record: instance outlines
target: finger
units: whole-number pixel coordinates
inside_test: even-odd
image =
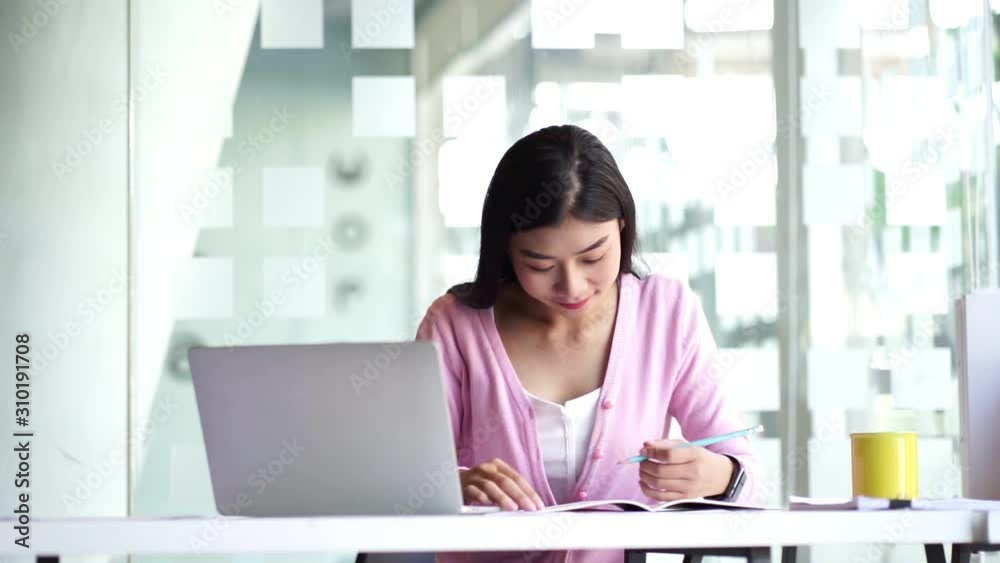
[[[488,480],[485,480],[477,484],[488,496],[491,501],[505,510],[512,511],[516,511],[518,507],[517,503],[506,494],[496,482]]]
[[[650,460],[639,464],[639,470],[640,474],[646,474],[658,478],[689,479],[695,478],[696,474],[696,465],[694,462],[676,463],[663,463]]]
[[[677,463],[686,463],[694,460],[698,456],[697,447],[676,447],[684,442],[682,442],[672,441],[678,444],[670,447],[650,446],[643,448],[643,454],[652,461],[666,464]]]
[[[685,493],[674,491],[660,491],[650,487],[640,481],[640,486],[645,494],[651,498],[660,501],[669,501],[680,500],[688,497]]]
[[[649,440],[644,442],[643,446],[647,448],[651,447],[656,448],[670,448],[687,442],[683,440],[669,439],[659,439],[657,440]]]
[[[521,488],[515,479],[503,473],[499,473],[493,479],[507,495],[516,502],[519,507],[525,510],[534,511],[538,508],[529,492]],[[527,490],[531,490],[530,485]]]
[[[463,496],[466,504],[472,504],[493,505],[493,503],[488,495],[481,489],[478,486],[469,484],[463,487]]]
[[[545,505],[541,498],[531,485],[522,475],[512,468],[508,466],[504,467],[501,467],[501,471],[515,482],[519,489],[528,495],[537,509],[542,509]]]
[[[683,492],[688,490],[692,487],[693,483],[688,480],[680,479],[666,479],[649,476],[644,474],[640,476],[640,481],[650,487],[662,491],[670,491]]]

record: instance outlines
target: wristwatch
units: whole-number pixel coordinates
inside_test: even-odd
[[[725,491],[721,494],[705,497],[706,499],[733,502],[738,498],[744,484],[746,477],[745,470],[741,462],[733,456],[727,454],[723,454],[732,461],[734,468],[731,478]]]

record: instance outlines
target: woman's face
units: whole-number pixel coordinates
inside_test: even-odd
[[[596,297],[608,291],[618,279],[621,258],[620,221],[585,222],[571,216],[557,226],[539,228],[510,235],[510,255],[514,271],[523,290],[537,301],[565,314],[579,314],[587,310]]]

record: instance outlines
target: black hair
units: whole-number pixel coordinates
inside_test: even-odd
[[[569,215],[583,221],[602,222],[618,219],[622,220],[620,273],[638,274],[632,265],[637,239],[634,202],[629,189],[611,153],[597,137],[583,128],[571,125],[547,127],[527,135],[512,145],[501,159],[490,182],[482,210],[480,254],[476,276],[474,282],[456,285],[449,290],[468,306],[481,309],[493,307],[504,284],[518,282],[507,250],[510,234],[542,227],[559,225]]]

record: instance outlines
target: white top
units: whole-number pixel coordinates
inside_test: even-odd
[[[546,477],[556,501],[561,504],[578,500],[574,495],[575,487],[587,456],[601,388],[598,388],[582,396],[567,401],[564,406],[545,400],[525,391],[535,412]]]

